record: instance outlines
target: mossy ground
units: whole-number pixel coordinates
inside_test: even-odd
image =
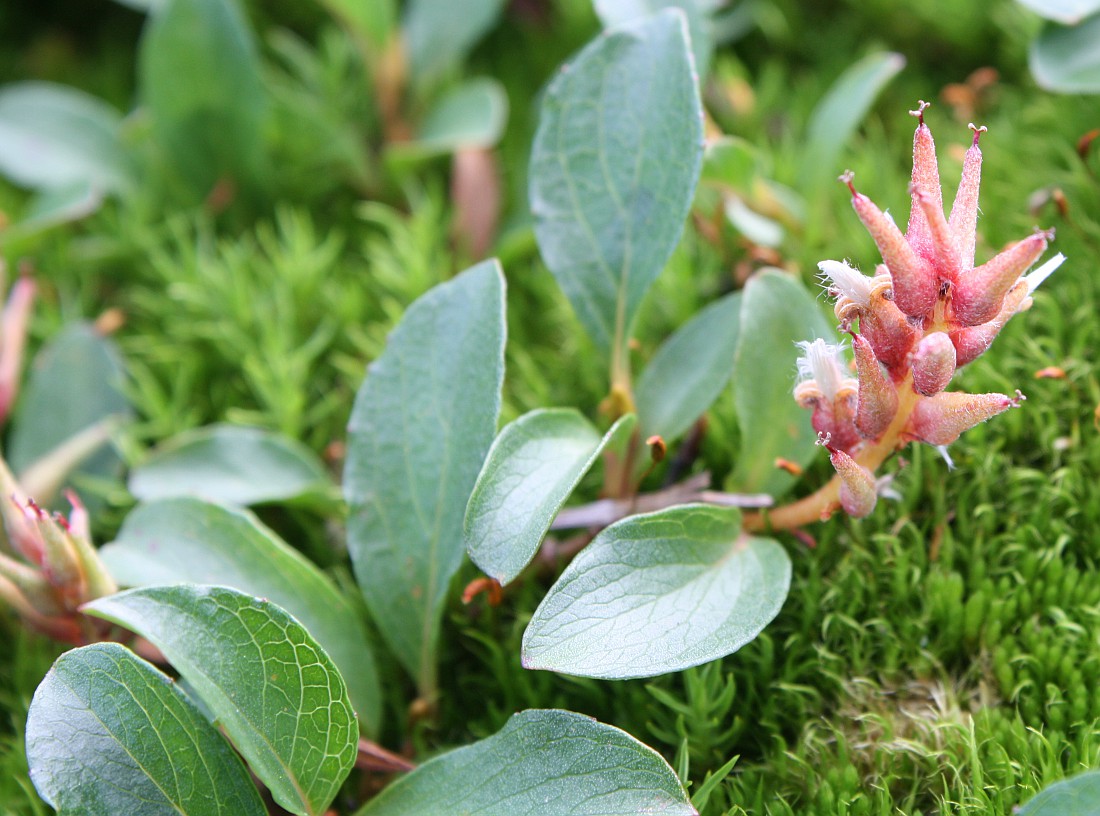
[[[761,30],[718,56],[711,94],[737,100],[720,122],[764,151],[776,180],[799,190],[800,147],[811,109],[833,79],[858,56],[881,47],[901,50],[909,66],[888,88],[843,154],[865,193],[904,214],[911,123],[904,110],[991,64],[1001,79],[978,97],[973,114],[940,103],[929,112],[947,188],[957,179],[968,117],[987,125],[979,257],[1041,225],[1055,227],[1067,262],[987,354],[959,376],[967,391],[1023,389],[1029,401],[953,444],[954,471],[931,449],[909,449],[895,483],[901,501],[884,503],[866,520],[835,519],[814,529],[815,548],[785,537],[795,567],[790,597],[778,618],[758,639],[724,661],[649,681],[606,683],[527,672],[518,665],[520,635],[549,581],[536,577],[516,585],[499,608],[454,602],[446,622],[439,720],[411,732],[422,754],[488,735],[521,707],[565,707],[620,726],[662,751],[694,786],[736,756],[736,766],[705,804],[703,814],[1006,814],[1048,782],[1100,764],[1100,475],[1097,264],[1100,257],[1100,159],[1077,154],[1076,140],[1097,124],[1093,99],[1055,96],[1036,89],[1026,70],[1026,46],[1037,22],[1014,3],[924,2],[902,9],[887,1],[814,3],[758,2]],[[141,419],[131,432],[132,447],[221,418],[262,424],[302,439],[319,451],[340,438],[355,388],[406,304],[467,263],[451,246],[444,163],[407,178],[401,194],[366,204],[353,191],[304,188],[236,222],[182,210],[158,218],[118,205],[32,249],[46,292],[33,332],[39,342],[65,319],[121,307],[128,319],[118,336],[131,370],[131,393]],[[500,151],[510,204],[500,250],[510,286],[505,419],[541,405],[576,405],[593,417],[606,388],[604,367],[540,262],[522,217],[523,182],[538,90],[558,62],[595,32],[595,21],[583,0],[546,5],[545,29],[510,18],[475,52],[470,70],[502,76],[512,96],[512,122]],[[127,106],[136,20],[119,8],[76,28],[57,5],[36,11],[7,6],[0,14],[0,78],[44,77],[79,85]],[[30,695],[58,650],[3,618],[0,686],[0,812],[44,814],[27,779],[21,731]],[[690,229],[639,321],[638,360],[709,298],[733,287],[744,249],[715,250]],[[807,201],[808,227],[783,245],[783,260],[810,282],[818,259],[847,257],[867,267],[876,257],[838,185]],[[270,518],[313,557],[338,566],[331,528],[320,517],[282,512]],[[715,406],[697,467],[727,472],[736,454],[736,429],[725,397]],[[289,20],[308,40],[323,37],[324,17],[273,0],[250,4],[260,28]],[[391,665],[388,744],[405,740],[408,691]],[[118,491],[99,529],[108,538],[129,500]],[[12,188],[0,187],[0,209],[18,213],[26,199]],[[1064,193],[1067,209],[1031,204],[1055,187]],[[819,463],[802,483],[810,488],[828,475]],[[1063,379],[1035,379],[1035,371],[1060,366]]]

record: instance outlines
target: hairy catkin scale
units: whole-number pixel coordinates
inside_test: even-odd
[[[889,426],[897,412],[898,404],[897,389],[883,370],[866,338],[854,332],[851,335],[859,384],[858,405],[855,423],[860,434],[865,438],[874,439],[881,435]]]
[[[911,437],[932,445],[947,445],[957,440],[962,433],[1018,404],[1018,401],[1000,393],[972,394],[961,392],[942,392],[931,397],[920,400],[915,407],[908,423],[907,432]]]
[[[961,278],[952,295],[953,318],[962,326],[974,326],[993,320],[999,312],[1006,296],[1021,277],[1046,249],[1048,239],[1053,233],[1037,232],[1003,251],[986,263],[965,273]]]
[[[995,338],[1013,315],[1026,309],[1030,304],[1028,285],[1022,280],[1009,293],[1005,298],[1000,311],[996,318],[986,323],[977,326],[960,328],[950,332],[950,338],[956,350],[956,366],[960,367],[972,361],[988,350]]]
[[[830,460],[841,481],[839,496],[842,508],[850,515],[857,518],[869,515],[873,510],[877,502],[877,487],[873,474],[866,468],[860,465],[847,453],[830,447]]]

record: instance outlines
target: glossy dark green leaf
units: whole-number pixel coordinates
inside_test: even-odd
[[[121,115],[104,102],[74,88],[45,82],[21,82],[0,87],[0,172],[19,185],[36,189],[72,188],[77,185],[87,185],[101,194],[128,190],[134,182],[134,168],[119,138]]]
[[[1094,14],[1076,25],[1069,27],[1048,22],[1032,43],[1029,52],[1029,63],[1031,71],[1040,87],[1064,93],[1100,93],[1100,14]]]
[[[684,505],[650,514],[630,517],[606,528],[570,563],[536,610],[524,634],[522,660],[525,667],[609,679],[653,676],[701,664],[728,655],[756,637],[778,612],[789,590],[791,564],[783,548],[771,539],[748,536],[741,532],[739,510],[703,505]]]
[[[58,659],[37,688],[28,713],[26,745],[31,778],[40,795],[60,813],[87,816],[216,816],[230,812],[242,816],[264,816],[267,812],[244,764],[222,736],[168,677],[117,643],[98,643],[67,652]]]
[[[419,84],[425,84],[457,66],[478,41],[494,26],[505,4],[503,0],[464,0],[460,4],[450,0],[411,0],[406,5],[403,23],[406,51],[414,80]]]
[[[358,812],[357,816],[426,816],[430,814],[478,814],[482,816],[516,816],[523,813],[544,816],[638,816],[690,816],[695,813],[676,775],[660,755],[624,732],[580,714],[558,710],[529,710],[513,715],[501,731],[485,740],[432,759],[388,787]]]
[[[815,187],[837,177],[845,168],[839,166],[841,151],[866,115],[872,104],[886,84],[905,67],[905,59],[901,54],[890,52],[879,52],[867,55],[853,64],[841,74],[815,108],[809,123],[801,175],[804,187]]]
[[[739,332],[741,309],[741,294],[735,293],[724,297],[707,306],[663,343],[639,378],[635,390],[635,402],[640,419],[643,439],[655,434],[669,441],[680,436],[706,411],[726,386],[732,373]]]
[[[799,281],[777,270],[765,270],[750,279],[743,292],[740,333],[734,361],[733,385],[741,442],[736,469],[730,484],[737,491],[780,494],[793,484],[794,478],[788,471],[775,467],[776,458],[782,458],[803,466],[810,462],[818,450],[809,414],[794,401],[792,394],[796,379],[797,342],[817,338],[835,338],[834,327],[824,316],[816,300]]]
[[[230,505],[250,505],[291,500],[306,496],[324,495],[334,489],[332,481],[318,457],[302,444],[274,432],[245,426],[213,425],[180,434],[152,451],[146,460],[130,472],[129,489],[134,496],[143,501],[182,496],[194,496]]]
[[[298,815],[321,816],[334,798],[356,759],[359,730],[343,681],[331,659],[297,621],[275,604],[227,588],[181,585],[130,590],[100,599],[83,607],[86,612],[129,628],[154,644],[204,700],[253,771],[269,789],[278,805]]]
[[[466,546],[472,560],[485,572],[503,584],[514,580],[535,555],[556,514],[611,439],[623,433],[629,435],[634,426],[634,416],[623,417],[603,436],[575,409],[540,409],[525,414],[502,429],[489,452],[467,505],[464,528]]]
[[[677,8],[683,12],[686,20],[697,73],[702,77],[706,76],[714,46],[709,11],[716,4],[711,0],[595,0],[594,5],[595,10],[604,28],[613,28],[658,12],[666,8]]]
[[[604,351],[622,350],[643,297],[668,260],[680,237],[700,172],[703,145],[702,110],[681,12],[670,9],[603,34],[561,70],[545,92],[530,165],[530,204],[541,254],[590,335]]]
[[[100,555],[112,576],[123,586],[145,586],[179,582],[223,585],[270,600],[294,616],[330,655],[344,678],[364,732],[374,734],[380,725],[381,699],[376,667],[361,615],[323,572],[247,511],[232,509],[191,498],[163,499],[139,506],[128,515],[114,542],[101,548]]]
[[[91,324],[81,322],[67,326],[36,355],[30,367],[26,387],[18,404],[7,451],[9,463],[21,475],[72,437],[112,417],[124,419],[132,413],[122,389],[124,374],[122,362],[114,342],[100,334]],[[111,476],[120,474],[121,461],[114,450],[100,444],[101,450],[86,458],[75,472],[99,476]]]
[[[1049,786],[1017,810],[1018,816],[1100,816],[1100,771],[1090,771]]]
[[[345,497],[349,506],[348,545],[357,580],[386,640],[426,694],[434,690],[440,617],[449,584],[461,563],[465,549],[462,527],[467,502],[495,433],[504,367],[504,280],[497,261],[486,261],[428,292],[410,306],[392,334],[382,355],[370,366],[351,415],[344,483]]]
[[[204,198],[219,180],[225,179],[238,186],[257,184],[266,170],[264,132],[269,106],[261,74],[261,64],[254,38],[236,0],[168,0],[162,8],[148,18],[139,51],[140,97],[151,114],[154,137],[164,149],[171,166],[187,183],[194,198]]]

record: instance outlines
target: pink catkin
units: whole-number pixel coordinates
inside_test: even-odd
[[[961,392],[942,392],[931,397],[918,401],[911,416],[907,430],[912,437],[933,445],[947,445],[955,441],[962,433],[1016,405],[1018,401],[1000,393],[972,394]]]

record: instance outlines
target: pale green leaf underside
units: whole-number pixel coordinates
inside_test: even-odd
[[[574,409],[539,409],[524,415],[504,428],[493,443],[467,506],[464,528],[466,545],[471,558],[482,570],[503,584],[512,581],[534,557],[557,512],[612,438],[633,428],[634,417],[623,417],[602,437],[587,419]]]
[[[181,585],[131,590],[103,598],[84,607],[85,612],[123,625],[152,642],[200,695],[257,776],[268,786],[278,804],[297,815],[320,816],[331,802],[355,761],[359,731],[343,680],[328,656],[298,622],[275,604],[224,587]]]
[[[23,82],[6,85],[0,92],[0,172],[18,184],[35,189],[55,189],[87,184],[100,194],[128,190],[134,184],[134,168],[118,136],[122,115],[104,102],[74,88],[46,82]]]
[[[10,466],[21,475],[56,448],[58,444],[110,417],[125,417],[132,411],[123,392],[124,370],[120,355],[113,341],[96,331],[90,323],[78,322],[67,326],[36,354],[11,432],[8,451]],[[122,463],[116,451],[105,446],[79,465],[78,472],[104,477],[121,475]]]
[[[625,340],[647,289],[664,266],[679,240],[700,172],[703,145],[702,110],[681,12],[669,10],[605,33],[562,69],[546,90],[530,165],[530,203],[541,253],[589,334],[606,352]]]
[[[739,335],[741,303],[741,293],[732,293],[707,306],[663,343],[639,378],[635,390],[635,401],[641,422],[643,439],[655,434],[669,441],[680,436],[706,411],[726,386],[732,373],[734,356]]]
[[[294,616],[331,656],[345,680],[364,732],[376,734],[381,718],[381,692],[372,652],[360,614],[319,568],[287,544],[249,512],[223,507],[192,498],[166,499],[139,506],[128,515],[114,542],[103,547],[99,552],[110,572],[123,586],[144,586],[179,582],[222,585],[268,599]]]
[[[494,26],[505,4],[503,0],[465,0],[458,2],[451,0],[410,0],[406,6],[403,20],[404,40],[414,81],[418,84],[429,83],[459,64],[487,31]]]
[[[622,731],[580,714],[558,710],[529,710],[514,715],[500,732],[482,741],[432,759],[388,787],[356,816],[427,816],[431,814],[454,816],[599,816],[690,816],[695,813],[671,767],[654,751]]]
[[[154,138],[170,158],[171,166],[189,185],[193,196],[204,198],[216,182],[227,178],[239,185],[254,184],[267,169],[264,132],[270,104],[262,75],[262,65],[251,29],[236,0],[169,0],[146,20],[138,56],[140,95],[150,114]]]
[[[1019,816],[1100,816],[1100,771],[1090,771],[1052,785],[1042,791],[1017,811]]]
[[[99,643],[73,650],[61,656],[37,688],[27,716],[27,756],[31,778],[42,798],[61,813],[85,816],[217,816],[228,813],[243,816],[264,816],[267,812],[245,766],[227,742],[169,678],[119,644]]]
[[[612,28],[655,13],[666,8],[676,8],[681,10],[685,16],[696,70],[700,76],[706,76],[714,46],[710,13],[715,3],[711,0],[594,0],[594,8],[604,28]]]
[[[323,465],[314,453],[296,441],[261,428],[219,424],[189,431],[171,439],[150,453],[147,459],[130,473],[129,488],[134,496],[143,501],[185,496],[194,496],[231,505],[247,505],[289,500],[312,494],[324,494],[333,487]]]
[[[504,280],[496,260],[480,264],[428,292],[409,307],[380,357],[371,365],[355,402],[350,422],[343,492],[349,506],[348,545],[359,584],[388,644],[426,692],[434,686],[437,635],[444,598],[466,550],[461,527],[467,502],[495,433],[504,365]]]
[[[1046,89],[1066,93],[1100,93],[1100,13],[1096,13],[1074,26],[1067,27],[1048,22],[1031,44],[1029,52],[1029,66],[1038,84]]]
[[[523,666],[605,679],[644,677],[680,670],[728,655],[753,639],[777,614],[788,592],[791,564],[782,546],[769,539],[741,535],[739,510],[702,505],[687,505],[627,518],[605,529],[572,561],[538,607],[523,637]]]
[[[1100,11],[1100,0],[1017,0],[1020,4],[1025,6],[1043,17],[1068,25],[1076,24],[1086,17]]]
[[[799,281],[779,271],[765,270],[750,279],[743,292],[740,333],[733,369],[733,387],[741,440],[737,466],[730,483],[733,489],[742,492],[765,492],[777,496],[793,485],[794,476],[776,466],[776,458],[783,458],[805,467],[818,451],[809,412],[798,406],[792,395],[796,380],[797,342],[819,338],[832,340],[835,336],[834,326],[825,319],[816,300]]]

